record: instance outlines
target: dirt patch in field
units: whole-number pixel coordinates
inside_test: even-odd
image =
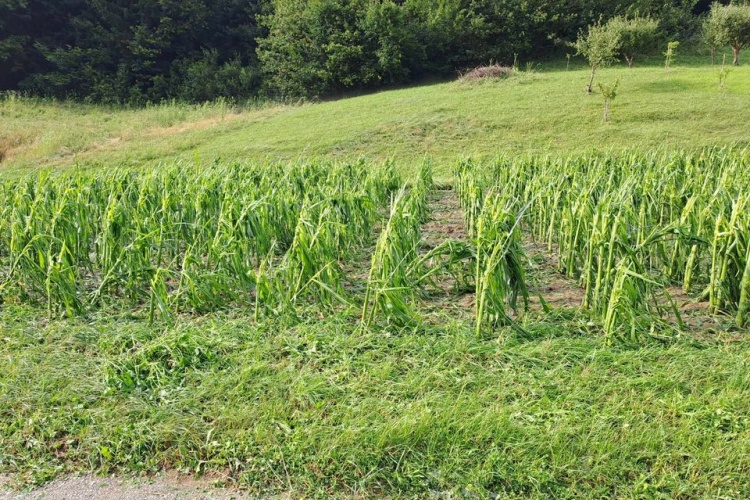
[[[678,287],[669,287],[667,291],[677,307],[682,313],[695,314],[700,314],[709,315],[709,301],[702,301],[685,293],[683,289]]]
[[[530,260],[528,272],[528,281],[530,296],[529,306],[532,311],[542,310],[540,295],[550,308],[578,308],[582,305],[585,293],[575,280],[566,278],[557,271],[557,258],[554,252],[548,252],[546,246],[538,244],[529,239],[524,242],[524,249]],[[431,220],[422,226],[422,239],[423,253],[450,239],[467,242],[469,238],[463,218],[463,213],[455,192],[451,189],[437,190],[431,197],[430,201],[431,213]],[[475,308],[475,294],[471,291],[462,288],[462,284],[449,275],[441,275],[436,281],[438,288],[427,299],[428,307],[465,315],[473,315]]]
[[[450,239],[460,242],[468,242],[469,237],[464,223],[462,210],[454,189],[439,189],[430,194],[430,220],[422,225],[422,236],[420,252],[423,255]],[[445,312],[455,317],[474,315],[475,306],[475,292],[458,276],[466,274],[454,269],[455,274],[444,272],[434,275],[432,283],[424,300],[424,304],[427,310]],[[441,265],[437,261],[429,265]]]
[[[533,287],[530,291],[533,294],[530,300],[532,304],[536,304],[541,308],[541,302],[538,298],[539,294],[549,306],[553,308],[577,308],[582,306],[584,295],[584,291],[573,283],[559,278],[544,284]]]
[[[485,66],[480,66],[461,74],[458,80],[464,83],[487,79],[498,79],[507,78],[514,75],[515,71],[512,67],[508,67],[496,64]]]
[[[529,279],[530,304],[532,310],[542,309],[542,302],[538,299],[540,295],[551,308],[578,308],[582,306],[585,296],[585,290],[574,280],[566,277],[558,271],[558,259],[554,249],[550,252],[546,246],[527,238],[524,243],[524,248],[531,261],[536,266],[529,271]]]
[[[680,313],[681,318],[688,332],[693,333],[703,333],[713,331],[717,329],[725,329],[726,323],[732,319],[725,316],[719,316],[711,314],[709,310],[710,305],[707,300],[701,300],[686,293],[679,287],[671,287],[666,290]]]
[[[211,479],[197,480],[192,477],[171,472],[151,477],[143,478],[99,477],[88,475],[56,480],[40,488],[27,492],[15,492],[7,489],[11,481],[10,476],[0,476],[0,500],[86,500],[90,499],[113,500],[137,499],[142,500],[187,500],[210,499],[221,500],[254,498],[247,493],[235,488],[220,488]],[[291,498],[288,494],[271,498],[282,499]]]
[[[532,264],[529,274],[530,302],[532,311],[542,309],[540,295],[551,308],[562,308],[577,309],[582,307],[585,297],[585,291],[576,280],[568,278],[559,272],[557,250],[554,246],[550,252],[546,245],[527,238],[524,243],[525,250]],[[681,287],[669,287],[666,291],[677,309],[684,324],[684,332],[694,337],[703,339],[714,336],[719,331],[725,332],[732,318],[719,315],[712,315],[709,311],[709,302],[684,292]],[[668,313],[665,319],[676,326],[678,322],[673,313],[666,294],[661,294],[657,299],[659,303]]]
[[[36,138],[33,133],[21,131],[16,131],[0,135],[0,163],[1,163],[11,158],[24,149],[29,144],[34,142]]]
[[[443,190],[438,190],[431,195],[430,203],[431,213],[431,220],[426,223],[422,226],[422,242],[425,247],[430,249],[435,247],[442,243],[448,239],[454,239],[464,241],[468,241],[468,235],[464,224],[463,213],[454,190],[445,189]]]
[[[162,137],[171,136],[195,130],[211,128],[216,126],[233,122],[240,119],[249,119],[248,122],[253,123],[263,121],[280,113],[289,108],[282,106],[274,106],[266,108],[254,110],[235,112],[230,112],[214,117],[191,121],[187,121],[164,127],[165,126],[153,127],[148,129],[143,133],[144,137]]]

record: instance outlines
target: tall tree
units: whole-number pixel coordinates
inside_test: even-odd
[[[733,65],[739,65],[739,57],[741,49],[746,45],[750,44],[750,5],[744,4],[732,4],[725,6],[715,2],[712,7],[703,33],[709,38],[705,41],[713,46],[731,45],[733,52]]]
[[[629,68],[632,67],[636,55],[641,55],[650,51],[653,51],[657,43],[659,24],[655,19],[639,17],[628,18],[624,16],[618,16],[607,22],[606,29],[617,33],[619,40],[618,52],[625,58]]]

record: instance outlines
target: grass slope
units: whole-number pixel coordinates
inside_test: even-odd
[[[394,157],[407,168],[429,155],[440,168],[462,155],[490,157],[505,153],[548,152],[553,154],[574,153],[593,149],[616,150],[631,147],[646,149],[694,148],[727,143],[750,144],[745,118],[750,115],[750,65],[732,69],[725,90],[718,89],[718,67],[677,67],[667,74],[662,67],[612,68],[599,72],[599,82],[621,81],[621,89],[613,107],[611,124],[603,124],[601,95],[586,96],[583,89],[588,76],[586,69],[523,73],[506,80],[473,84],[452,82],[384,92],[342,100],[296,106],[278,106],[239,111],[221,103],[196,107],[176,104],[156,106],[143,110],[116,110],[99,107],[17,100],[0,101],[0,148],[5,143],[6,157],[0,168],[5,174],[43,167],[134,165],[141,166],[177,158],[210,162],[216,159],[292,159],[303,157],[350,159],[362,156],[377,160]]]

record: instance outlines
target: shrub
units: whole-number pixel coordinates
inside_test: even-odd
[[[610,20],[606,25],[607,29],[617,33],[619,40],[619,46],[618,51],[625,59],[629,67],[632,67],[635,56],[641,54],[648,52],[653,49],[656,44],[658,34],[659,22],[653,19],[638,17],[630,18],[619,16]]]

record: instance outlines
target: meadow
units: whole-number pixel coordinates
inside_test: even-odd
[[[619,67],[601,70],[597,80],[606,83],[621,80],[619,95],[613,104],[611,123],[603,124],[601,95],[585,95],[588,69],[575,64],[567,72],[564,66],[547,64],[504,80],[465,84],[450,82],[413,87],[315,104],[214,103],[198,106],[170,103],[137,110],[22,99],[0,100],[0,147],[7,150],[0,168],[5,176],[43,168],[135,166],[153,166],[178,159],[209,164],[218,158],[227,161],[292,161],[302,158],[354,161],[363,157],[376,162],[394,158],[406,173],[415,172],[426,156],[433,161],[438,179],[450,179],[450,167],[461,155],[487,160],[503,153],[585,153],[593,150],[618,151],[634,147],[646,150],[693,149],[728,144],[748,145],[745,115],[750,115],[750,67],[731,68],[724,90],[719,88],[719,67],[710,65],[707,57],[685,57],[667,74],[657,61],[628,70]]]
[[[502,81],[438,84],[315,104],[242,107],[222,102],[196,107],[168,103],[140,111],[6,98],[0,108],[10,124],[3,137],[18,137],[0,165],[0,473],[10,473],[21,487],[79,471],[143,475],[171,469],[262,494],[328,497],[591,498],[747,498],[750,376],[747,335],[750,318],[750,154],[744,116],[749,116],[747,66],[735,70],[722,91],[715,80],[717,68],[683,66],[668,73],[654,67],[603,70],[598,78],[624,82],[609,124],[602,123],[602,99],[583,93],[584,70],[524,72]]]

